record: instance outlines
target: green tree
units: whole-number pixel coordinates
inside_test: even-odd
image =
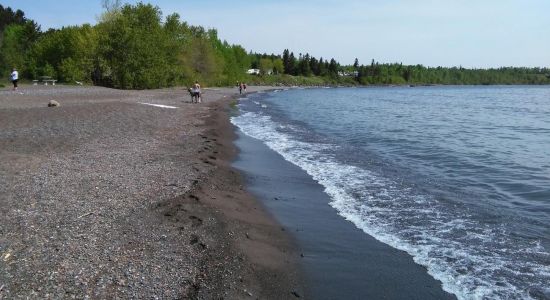
[[[4,31],[5,28],[9,25],[15,24],[17,25],[21,25],[26,24],[27,20],[23,11],[19,10],[13,11],[11,7],[5,7],[1,5],[0,6],[0,33]]]
[[[0,49],[1,51],[2,73],[6,72],[12,67],[16,67],[20,69],[24,64],[24,51],[22,43],[23,30],[23,26],[14,24],[6,27],[3,33],[2,45]]]
[[[291,70],[290,61],[290,53],[288,49],[285,49],[283,52],[282,58],[283,62],[283,65],[286,73],[288,74],[292,73],[289,71]]]
[[[335,59],[333,57],[330,61],[328,68],[328,75],[330,75],[332,77],[337,77],[338,75],[338,65]]]
[[[34,22],[28,21],[22,25],[16,24],[7,25],[2,34],[2,42],[0,46],[0,71],[4,73],[14,67],[18,68],[22,73],[26,73],[26,60],[27,52],[33,43],[37,38],[39,34]]]
[[[285,69],[284,68],[284,64],[282,59],[278,58],[273,61],[273,69],[276,75],[277,74],[284,74]]]
[[[34,21],[27,19],[21,10],[14,11],[9,7],[4,7],[0,4],[0,74],[5,74],[10,71],[12,67],[17,67],[22,75],[27,75],[26,59],[28,50],[39,37],[41,33],[40,28]]]
[[[260,70],[260,74],[263,75],[269,75],[272,73],[274,65],[270,58],[261,58],[259,64]]]
[[[301,75],[306,76],[311,76],[312,72],[310,66],[310,58],[309,54],[306,53],[300,60],[298,64],[299,72]]]
[[[98,28],[100,32],[99,53],[106,63],[106,70],[102,70],[103,74],[108,73],[113,86],[120,88],[142,89],[147,88],[157,88],[169,85],[170,71],[170,57],[173,53],[168,53],[171,48],[161,24],[161,14],[160,9],[149,4],[138,3],[134,6],[128,4],[122,7],[119,12],[113,18],[99,24]]]
[[[288,62],[288,66],[285,66],[286,73],[292,75],[297,75],[296,65],[297,63],[296,59],[293,52],[292,51],[289,55]]]
[[[38,39],[33,45],[29,51],[29,57],[26,61],[30,76],[34,78],[41,75],[53,76],[62,81],[68,82],[81,81],[90,82],[93,71],[94,64],[94,60],[97,56],[98,38],[96,30],[90,25],[86,24],[81,26],[73,26],[67,27],[57,30],[49,30]],[[53,74],[46,74],[45,70]],[[53,72],[50,72],[50,68],[53,68]]]

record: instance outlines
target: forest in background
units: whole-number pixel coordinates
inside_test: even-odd
[[[427,67],[420,65],[405,65],[398,63],[379,63],[373,60],[367,64],[362,64],[356,59],[354,65],[342,65],[333,58],[316,58],[308,53],[296,55],[286,48],[281,54],[263,54],[247,52],[242,46],[230,44],[220,39],[216,30],[190,25],[183,21],[177,13],[164,17],[159,7],[144,3],[121,5],[121,1],[103,1],[105,11],[98,19],[97,25],[84,24],[43,31],[35,21],[26,18],[24,12],[0,5],[0,77],[7,78],[13,66],[19,70],[22,78],[29,80],[48,75],[70,85],[79,82],[122,89],[146,89],[187,85],[196,80],[210,86],[229,86],[241,81],[260,84],[309,85],[375,85],[470,84],[550,84],[550,68],[538,68],[505,67],[493,69],[467,69],[460,67]],[[251,76],[245,72],[250,69],[258,69],[260,74]]]

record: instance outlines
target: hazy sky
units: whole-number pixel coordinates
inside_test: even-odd
[[[210,0],[159,0],[148,2],[160,7],[165,16],[175,12],[191,24],[217,29],[221,38],[255,52],[280,53],[287,47],[296,54],[307,52],[316,57],[335,58],[343,64],[351,64],[356,56],[365,65],[372,59],[382,62],[399,62],[432,66],[492,67],[505,66],[541,66],[550,67],[550,0],[322,0],[236,0],[232,1]],[[102,9],[100,0],[73,1],[65,0],[1,0],[2,5],[23,10],[29,18],[36,20],[44,29],[86,23],[94,24]],[[138,1],[125,1],[132,4]]]

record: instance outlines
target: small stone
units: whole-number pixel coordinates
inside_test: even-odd
[[[48,103],[48,107],[59,107],[60,105],[60,103],[54,100],[50,100]]]

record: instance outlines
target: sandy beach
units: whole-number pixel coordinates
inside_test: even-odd
[[[191,104],[188,93],[182,88],[140,91],[124,91],[95,87],[67,87],[59,86],[23,86],[17,93],[5,88],[0,91],[0,260],[0,298],[87,298],[209,299],[216,298],[241,299],[287,299],[306,295],[297,261],[300,256],[292,240],[254,198],[244,191],[242,178],[230,165],[237,152],[232,143],[235,131],[227,118],[238,90],[229,88],[205,89],[203,104]],[[62,106],[47,108],[49,100],[57,100]],[[250,92],[269,89],[269,87],[249,87]]]

